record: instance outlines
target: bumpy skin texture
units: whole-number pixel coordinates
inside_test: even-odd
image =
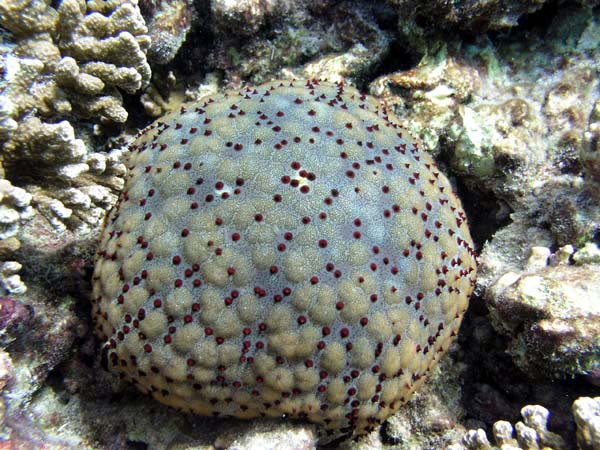
[[[97,332],[104,341],[110,368],[165,404],[200,414],[246,418],[289,415],[320,424],[330,434],[368,431],[399,408],[417,388],[456,335],[475,280],[475,257],[464,213],[449,184],[434,163],[373,98],[341,84],[284,81],[219,95],[196,104],[189,104],[143,130],[130,146],[129,177],[120,201],[107,220],[94,273],[93,311]]]

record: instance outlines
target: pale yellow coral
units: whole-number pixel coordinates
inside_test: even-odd
[[[151,72],[145,55],[150,43],[146,27],[135,0],[120,2],[86,2],[82,0],[63,0],[56,10],[48,2],[13,0],[0,4],[0,24],[14,33],[18,39],[14,54],[16,58],[12,63],[14,71],[7,94],[16,105],[15,112],[17,118],[33,109],[45,114],[63,114],[73,112],[82,117],[119,122],[125,121],[127,117],[118,88],[132,94],[149,83]]]
[[[6,83],[0,99],[0,142],[3,146],[0,156],[10,180],[17,180],[32,196],[32,205],[57,227],[66,228],[94,225],[100,222],[106,209],[116,201],[114,190],[122,188],[120,161],[97,154],[90,154],[85,142],[77,136],[70,122],[60,118],[73,117],[88,118],[95,122],[123,122],[127,120],[121,92],[134,93],[149,82],[151,73],[145,54],[149,46],[149,37],[136,0],[106,1],[64,0],[56,3],[45,0],[7,0],[0,3],[0,25],[14,34],[15,44],[8,53],[0,54],[0,62]]]
[[[0,25],[1,25],[19,37],[28,36],[35,34],[55,31],[58,15],[55,9],[50,6],[50,2],[46,0],[10,0],[0,2]]]

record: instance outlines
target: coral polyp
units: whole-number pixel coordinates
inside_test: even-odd
[[[124,193],[106,221],[94,274],[93,312],[97,334],[103,339],[110,369],[167,405],[204,415],[247,418],[291,416],[317,423],[328,434],[367,432],[396,411],[415,391],[455,338],[475,282],[475,255],[464,212],[450,184],[432,159],[377,100],[345,85],[314,81],[302,82],[279,81],[257,87],[228,92],[184,106],[141,131],[129,147],[128,176]]]

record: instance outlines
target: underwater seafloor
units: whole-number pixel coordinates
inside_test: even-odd
[[[478,254],[478,282],[458,337],[424,387],[381,428],[357,441],[338,442],[329,448],[362,449],[600,449],[600,7],[595,1],[448,1],[220,0],[3,0],[0,5],[0,247],[0,449],[309,449],[317,446],[314,426],[288,420],[221,420],[181,414],[145,396],[102,369],[99,343],[92,333],[90,297],[94,255],[104,216],[116,201],[124,182],[123,147],[137,131],[180,104],[221,90],[278,79],[324,79],[346,82],[385,101],[410,131],[419,137],[454,184],[466,210]]]

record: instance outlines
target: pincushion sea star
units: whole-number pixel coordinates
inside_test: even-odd
[[[107,220],[94,273],[93,312],[97,334],[104,340],[110,368],[163,403],[202,415],[248,417],[291,415],[317,423],[329,434],[350,431],[360,434],[372,429],[407,401],[456,336],[475,278],[475,256],[464,213],[446,178],[431,159],[376,100],[345,85],[314,81],[305,83],[285,81],[229,92],[185,106],[141,131],[129,148],[129,175],[125,191]]]

